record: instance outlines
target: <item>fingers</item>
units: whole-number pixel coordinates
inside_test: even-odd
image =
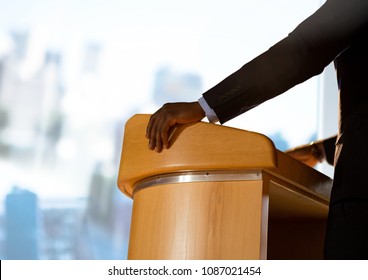
[[[163,121],[159,122],[156,130],[155,145],[155,150],[156,152],[160,152],[164,149],[163,148],[167,149],[168,147],[168,132],[170,128],[169,123],[168,125],[167,120],[161,120]]]
[[[162,109],[158,110],[155,114],[151,115],[150,120],[149,118],[149,122],[146,129],[146,138],[150,139],[151,135],[151,133],[155,124],[156,119],[158,114],[161,110]]]
[[[152,115],[147,126],[146,131],[146,137],[149,139],[148,148],[157,152],[161,152],[163,148],[167,149],[169,146],[169,137],[173,127],[177,124],[183,124],[198,121],[200,121],[205,115],[203,110],[200,106],[198,102],[192,102],[190,103],[168,103],[162,106],[162,108]]]
[[[176,123],[173,117],[169,116],[162,111],[164,110],[158,110],[155,114],[151,116],[146,131],[146,136],[149,140],[148,147],[150,150],[154,150],[157,152],[162,152],[163,148],[167,149],[169,145],[169,141],[168,140],[170,127]]]

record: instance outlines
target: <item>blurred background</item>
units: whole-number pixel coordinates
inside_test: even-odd
[[[0,259],[125,259],[127,254],[132,201],[121,193],[116,185],[125,121],[135,113],[152,113],[166,102],[197,100],[203,92],[284,37],[300,22],[316,10],[324,2],[319,0],[188,0],[184,1],[154,0],[88,0],[0,0]],[[288,92],[225,124],[226,125],[259,132],[268,135],[281,151],[335,133],[337,95],[332,69],[292,89]],[[319,165],[321,171],[331,176],[332,169]]]

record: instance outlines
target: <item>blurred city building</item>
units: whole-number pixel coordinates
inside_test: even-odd
[[[201,77],[197,73],[177,71],[172,70],[170,67],[163,66],[158,69],[155,76],[155,82],[154,86],[153,93],[154,102],[159,105],[169,102],[180,102],[194,101],[198,99],[202,92],[202,81]]]
[[[116,187],[116,171],[111,166],[112,162],[115,167],[120,156],[123,120],[109,125],[104,120],[96,126],[88,126],[89,131],[102,127],[110,127],[112,138],[110,142],[112,147],[104,146],[108,150],[113,150],[114,157],[100,162],[89,174],[85,181],[90,182],[84,197],[49,198],[45,197],[38,197],[36,193],[16,188],[7,194],[2,211],[0,211],[0,258],[5,259],[122,259],[126,257],[130,220],[130,206]],[[13,31],[10,35],[14,47],[0,59],[0,160],[12,163],[15,168],[20,165],[32,170],[35,165],[42,170],[40,174],[46,174],[56,168],[64,172],[64,176],[74,176],[63,171],[65,154],[60,149],[60,139],[77,137],[72,116],[64,110],[62,102],[65,95],[65,85],[62,75],[62,53],[46,49],[42,63],[29,65],[29,41],[32,33],[25,31]],[[101,48],[98,43],[87,44],[81,64],[80,77],[87,77],[86,82],[96,81],[99,69],[99,59]],[[80,88],[75,93],[86,94]],[[110,170],[107,174],[105,166],[109,166]],[[90,137],[90,131],[85,133]]]
[[[14,187],[12,191],[6,196],[5,205],[5,259],[16,260],[25,260],[38,259],[39,257],[39,212],[38,199],[36,194],[31,192]]]
[[[0,84],[0,113],[1,117],[0,128],[0,151],[2,155],[9,156],[22,161],[36,157],[52,156],[49,152],[54,150],[54,146],[60,136],[63,122],[60,103],[63,93],[61,77],[61,62],[62,58],[60,54],[56,52],[50,51],[45,51],[43,62],[35,67],[30,66],[28,51],[29,32],[23,31],[13,31],[11,35],[14,45],[13,51],[5,55],[1,61]]]
[[[130,228],[131,200],[124,197],[116,185],[117,168],[119,164],[125,119],[99,119],[95,112],[83,111],[84,116],[80,116],[81,110],[68,108],[68,102],[93,102],[88,105],[97,110],[103,105],[99,103],[99,76],[102,47],[98,42],[86,43],[80,65],[80,83],[68,90],[63,79],[62,70],[63,53],[55,51],[45,50],[43,61],[35,69],[27,68],[28,41],[32,33],[21,31],[11,32],[15,48],[0,60],[0,158],[22,165],[36,164],[47,173],[52,171],[52,166],[61,169],[72,162],[87,171],[83,173],[87,178],[87,192],[84,197],[61,198],[44,198],[26,190],[14,189],[7,195],[5,212],[0,212],[0,257],[7,259],[122,259],[126,258]],[[163,66],[158,68],[154,77],[153,96],[154,103],[158,105],[169,102],[196,100],[203,89],[201,75],[191,72],[175,71],[168,67]],[[270,136],[280,150],[285,149],[289,146],[280,132]],[[84,143],[76,159],[69,154],[76,151],[64,143]],[[103,146],[94,146],[92,139],[96,135],[102,139]],[[101,158],[90,156],[99,149],[106,155]],[[137,110],[133,108],[125,115],[130,116]],[[84,165],[91,166],[90,173]]]
[[[248,37],[244,37],[246,44],[236,40],[231,46],[231,57],[219,57],[219,51],[230,41],[220,36],[225,29],[237,33],[233,23],[218,20],[222,10],[209,11],[207,5],[199,5],[195,1],[188,5],[189,10],[206,11],[207,19],[203,20],[203,14],[190,20],[187,33],[187,16],[181,9],[162,12],[162,8],[157,4],[160,22],[153,24],[150,11],[141,18],[137,17],[142,10],[140,2],[117,1],[101,6],[87,1],[61,1],[58,9],[46,1],[27,3],[30,13],[26,8],[19,10],[19,1],[9,1],[1,4],[2,23],[9,19],[8,24],[1,29],[0,66],[0,187],[0,259],[125,259],[127,252],[132,201],[119,191],[116,182],[125,122],[132,114],[152,112],[164,103],[196,100],[207,86],[238,65],[245,51],[251,53]],[[275,132],[271,137],[279,149],[283,149],[289,144],[282,133]],[[18,28],[12,25],[18,21],[14,18],[26,19]],[[165,21],[175,21],[178,15],[179,22],[169,25]],[[211,32],[215,32],[216,44],[211,38]],[[232,17],[240,20],[248,17]],[[198,67],[202,63],[210,66]],[[2,46],[9,42],[7,49]],[[176,61],[172,56],[181,58]],[[96,17],[103,19],[96,22]],[[243,26],[236,21],[236,26]],[[262,47],[255,45],[257,50]]]
[[[86,203],[84,198],[76,198],[74,199],[53,199],[43,200],[40,209],[41,221],[39,231],[40,240],[39,253],[39,258],[47,260],[68,260],[79,259],[80,253],[84,249],[80,244],[81,225],[84,217]]]

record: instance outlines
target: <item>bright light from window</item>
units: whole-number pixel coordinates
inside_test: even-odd
[[[42,232],[43,239],[35,239],[41,251],[29,251],[30,258],[124,258],[129,234],[130,200],[117,191],[116,182],[125,120],[136,113],[152,113],[165,102],[197,100],[201,94],[288,34],[296,25],[319,7],[321,1],[261,0],[191,1],[147,0],[128,1],[36,0],[0,1],[0,113],[0,166],[4,167],[0,180],[0,196],[5,199],[15,185],[36,194],[39,202],[26,206],[41,208],[42,229],[39,224],[30,225],[29,231],[36,229]],[[226,124],[263,133],[289,146],[298,145],[310,140],[316,132],[317,79],[314,79]],[[5,223],[0,223],[0,258],[8,258],[5,252],[6,236],[16,229],[5,229]],[[8,211],[4,208],[0,219],[5,220]],[[24,200],[29,193],[20,191],[16,194],[24,194]]]

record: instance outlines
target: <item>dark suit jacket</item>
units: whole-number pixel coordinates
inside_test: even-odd
[[[325,158],[326,162],[330,164],[330,165],[334,165],[335,151],[335,145],[337,138],[337,136],[334,136],[323,140],[323,145],[325,154]]]
[[[331,200],[335,201],[343,198],[358,197],[368,198],[368,187],[363,187],[363,176],[358,174],[358,170],[368,173],[368,164],[364,164],[368,157],[368,148],[364,147],[368,144],[368,90],[366,86],[368,79],[368,0],[328,0],[323,6],[303,22],[284,39],[277,43],[267,51],[248,63],[214,87],[203,94],[204,98],[217,115],[218,119],[223,123],[262,103],[284,92],[294,86],[322,72],[329,63],[334,61],[337,73],[340,99],[340,113],[337,155],[341,157],[336,161],[333,193]],[[358,155],[352,154],[355,148],[367,151]],[[357,130],[364,130],[365,135],[357,135]],[[363,137],[360,142],[353,140],[358,136]]]

